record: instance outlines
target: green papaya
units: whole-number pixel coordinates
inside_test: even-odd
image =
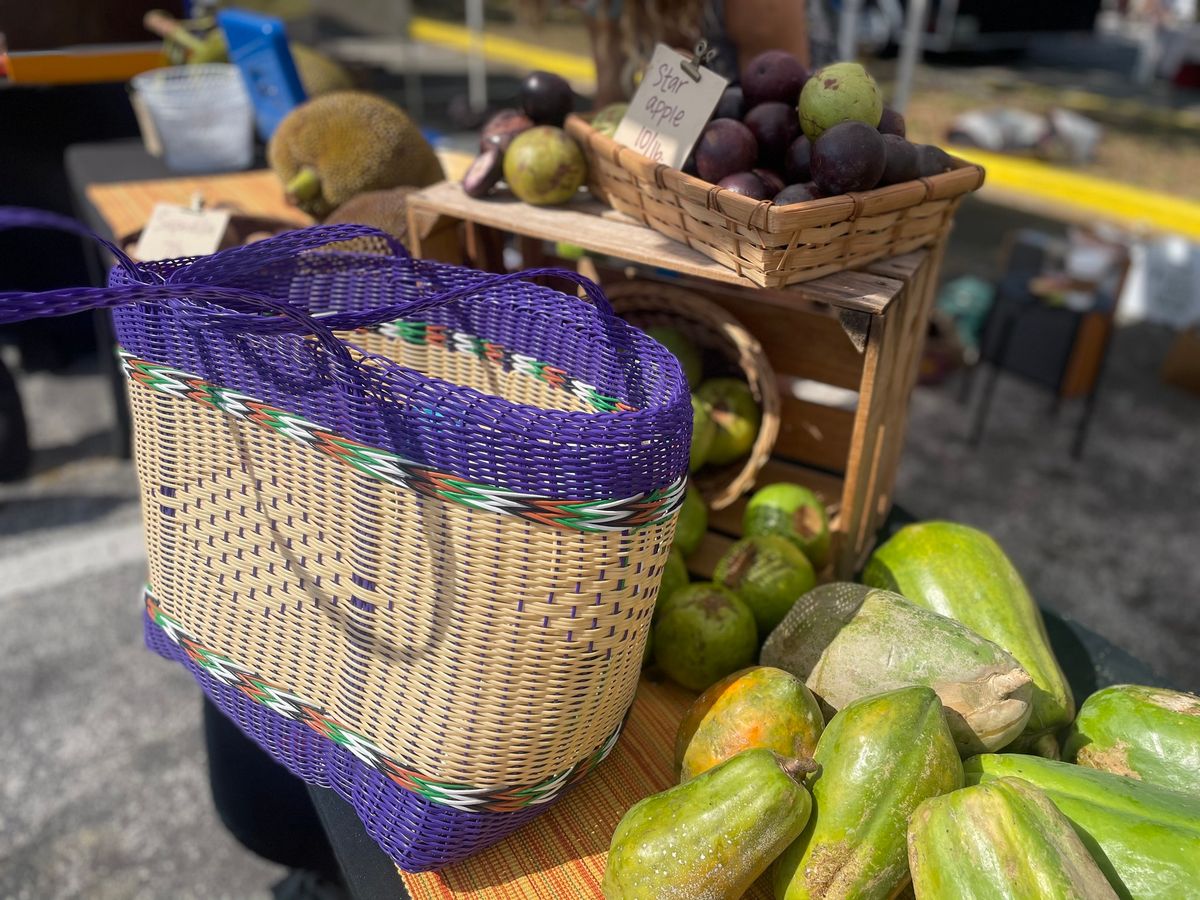
[[[959,621],[1011,653],[1033,679],[1033,709],[1024,733],[1032,736],[1055,731],[1069,724],[1074,715],[1074,700],[1067,680],[1051,649],[1042,616],[1015,567],[995,541],[982,531],[955,523],[935,521],[905,526],[872,554],[862,575],[866,584],[900,593],[912,602]]]
[[[705,898],[734,900],[742,896],[778,855],[803,831],[811,813],[811,799],[799,776],[811,768],[811,760],[785,759],[764,747],[743,751],[691,780],[638,802],[625,814],[614,832],[601,885],[606,900],[664,900],[668,898]]]
[[[984,754],[965,761],[964,767],[968,784],[986,783],[1007,776],[1020,777],[1044,791],[1071,823],[1120,898],[1173,900],[1194,895],[1200,882],[1200,799],[1112,773],[1032,756],[1012,754]]]
[[[962,764],[936,694],[928,687],[914,686],[858,700],[833,716],[818,742],[815,757],[820,769],[812,780],[813,814],[803,834],[783,853],[774,870],[775,900],[810,900],[854,897],[858,900],[883,900],[899,892],[908,880],[906,833],[908,818],[923,800],[960,788],[963,783]]]
[[[1021,778],[1005,777],[924,801],[911,817],[908,833],[909,867],[917,900],[974,900],[979,897],[1000,900],[1115,900],[1116,894],[1070,824],[1043,792]]]
[[[762,666],[754,666],[734,673],[712,685],[698,697],[684,714],[676,737],[675,760],[681,781],[688,780],[746,749],[764,747],[786,756],[811,757],[825,724],[818,702],[800,679],[783,670]]]
[[[760,657],[762,664],[781,668],[805,680],[808,688],[836,710],[859,698],[915,684],[934,688],[946,709],[948,726],[962,756],[999,749],[1020,734],[1030,714],[1031,678],[1010,654],[957,621],[929,611],[892,592],[836,582],[816,588],[800,598],[765,643]]]
[[[1124,775],[1150,783],[1200,796],[1200,697],[1187,693],[1147,686],[1117,685],[1095,692],[1083,703],[1064,748],[1065,758],[1080,765]]]
[[[1058,737],[1055,733],[1045,733],[1038,735],[1024,734],[1002,749],[1008,753],[1029,754],[1055,760],[1062,760],[1062,752]]]

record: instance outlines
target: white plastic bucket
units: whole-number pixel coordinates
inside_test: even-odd
[[[164,162],[170,170],[180,172],[205,172],[246,169],[253,160],[253,113],[250,99],[238,67],[228,64],[206,64],[155,69],[135,76],[131,84],[150,113],[163,148]]]

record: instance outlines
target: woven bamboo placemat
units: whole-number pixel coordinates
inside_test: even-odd
[[[624,812],[638,800],[674,785],[673,750],[677,725],[695,695],[672,684],[642,679],[624,732],[611,756],[558,804],[506,840],[471,859],[436,873],[400,874],[413,900],[588,900],[602,897],[600,885],[611,835]],[[762,878],[746,896],[752,900],[769,900],[771,893],[767,880]]]

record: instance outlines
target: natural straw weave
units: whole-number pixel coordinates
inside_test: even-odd
[[[694,475],[693,482],[711,509],[724,509],[753,488],[758,473],[770,457],[780,429],[780,401],[776,376],[758,340],[732,316],[719,306],[693,292],[674,286],[646,280],[611,283],[606,290],[615,311],[628,322],[642,329],[664,326],[677,330],[702,352],[706,377],[729,376],[739,377],[747,382],[762,414],[759,432],[747,458],[722,466],[706,466]]]
[[[403,869],[440,868],[496,841],[544,808],[609,753],[636,688],[644,643],[685,480],[691,419],[687,385],[667,350],[613,316],[600,290],[573,273],[537,270],[579,282],[587,300],[521,279],[409,260],[379,233],[347,225],[304,230],[202,259],[135,265],[120,256],[108,288],[0,296],[0,322],[113,305],[127,375],[150,566],[145,629],[150,647],[189,666],[207,694],[277,759],[310,783],[332,787],[355,806],[368,831]],[[0,209],[0,222],[66,227],[60,219]],[[349,240],[373,244],[375,253],[326,252],[325,246]]]
[[[784,206],[758,201],[653,161],[593,129],[584,118],[572,114],[564,128],[580,144],[587,159],[591,192],[615,209],[725,265],[760,286],[777,288],[860,266],[881,258],[897,256],[940,241],[947,235],[962,197],[983,185],[983,167],[955,160],[959,167],[939,175],[870,190]]]

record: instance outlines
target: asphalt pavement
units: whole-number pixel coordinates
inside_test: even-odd
[[[22,483],[0,487],[0,705],[6,720],[0,743],[0,897],[16,900],[166,898],[268,898],[285,871],[245,852],[219,824],[210,800],[200,729],[200,693],[186,672],[148,652],[142,645],[140,591],[147,571],[133,466],[101,455],[111,414],[107,393],[93,363],[68,374],[23,376],[21,386],[37,451],[35,476]]]

